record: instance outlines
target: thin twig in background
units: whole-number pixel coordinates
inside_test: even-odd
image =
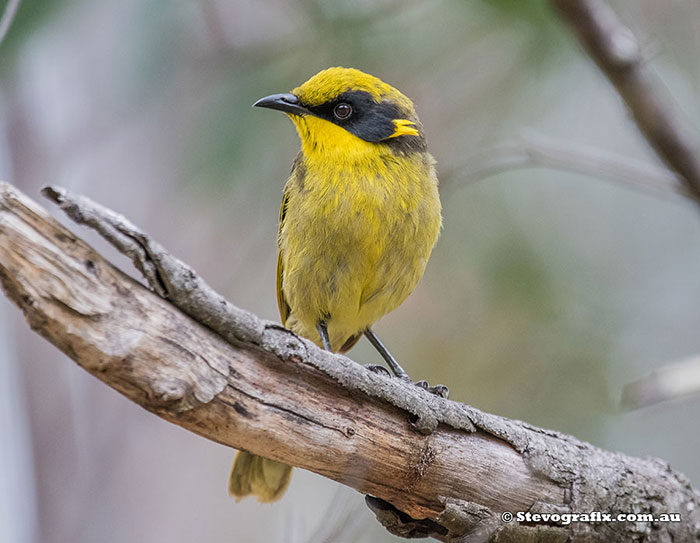
[[[602,0],[552,0],[553,5],[578,37],[585,49],[615,87],[627,105],[643,135],[670,169],[679,174],[693,199],[700,203],[700,134],[686,122],[678,106],[657,74],[652,70],[642,54],[638,41],[630,29],[622,24],[613,10]]]
[[[4,12],[0,21],[0,45],[3,42],[13,22],[18,9],[20,4],[21,4],[21,0],[8,0]]]
[[[678,175],[665,169],[597,149],[579,145],[563,144],[548,137],[533,133],[529,133],[513,141],[504,143],[477,153],[465,161],[466,166],[453,168],[440,174],[441,190],[453,190],[467,184],[474,183],[496,174],[512,170],[532,168],[545,168],[582,174],[619,183],[634,189],[659,196],[670,196],[677,195],[692,197]]]
[[[626,409],[636,409],[656,404],[665,401],[682,398],[700,393],[700,355],[684,360],[666,365],[647,376],[628,384],[623,388],[622,401],[622,407]]]
[[[679,174],[679,180],[686,188],[686,194],[700,204],[700,133],[686,122],[680,109],[657,74],[650,68],[632,31],[621,23],[614,11],[602,0],[551,0],[554,6],[576,34],[588,53],[615,87],[632,114],[640,131],[670,169]],[[696,358],[685,362],[667,366],[647,377],[629,384],[624,388],[622,403],[625,408],[635,408],[700,392],[700,359]]]
[[[137,264],[153,290],[168,298],[168,302],[114,268],[96,252],[53,219],[40,206],[9,185],[0,183],[0,282],[7,295],[22,309],[31,326],[92,374],[153,413],[211,440],[313,471],[370,495],[365,499],[381,524],[393,533],[408,538],[429,536],[449,543],[472,541],[554,541],[619,542],[642,538],[649,543],[697,540],[700,535],[700,496],[682,474],[672,471],[666,462],[648,458],[636,458],[596,448],[573,437],[489,414],[430,394],[403,381],[378,375],[341,355],[330,354],[272,322],[264,321],[224,300],[192,270],[122,216],[86,198],[55,187],[43,192],[75,221],[95,229]],[[679,521],[654,525],[643,522],[540,524],[509,522],[516,510],[545,515],[604,510],[608,513],[680,514]]]

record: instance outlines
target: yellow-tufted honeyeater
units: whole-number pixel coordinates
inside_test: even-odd
[[[409,378],[370,328],[379,318],[397,308],[415,287],[423,273],[441,227],[441,207],[433,158],[427,151],[423,129],[410,99],[388,84],[359,70],[335,67],[320,72],[291,93],[271,95],[257,101],[254,105],[286,112],[296,127],[302,145],[284,189],[278,233],[277,296],[282,323],[294,332],[333,352],[347,352],[364,333],[399,378]],[[242,451],[237,455],[230,478],[229,492],[238,499],[253,493],[262,502],[275,501],[285,492],[292,471],[289,466]],[[438,386],[433,391],[444,396],[448,389]]]

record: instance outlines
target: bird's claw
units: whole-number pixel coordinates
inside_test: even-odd
[[[367,364],[364,367],[370,371],[374,373],[384,375],[391,378],[391,374],[388,369],[383,366],[379,365],[375,365]]]
[[[439,384],[435,386],[431,387],[426,380],[421,380],[414,382],[410,381],[407,377],[406,380],[428,392],[440,397],[447,399],[449,396],[449,390],[446,386]],[[380,365],[375,365],[367,364],[363,367],[374,373],[383,375],[391,378],[392,376],[388,369]]]
[[[424,380],[421,380],[414,383],[417,386],[433,394],[441,397],[447,399],[449,396],[449,390],[446,386],[439,384],[435,386],[431,387],[428,382]]]
[[[448,387],[442,384],[438,384],[433,387],[429,387],[428,390],[430,392],[445,399],[449,399],[449,394],[450,392]]]

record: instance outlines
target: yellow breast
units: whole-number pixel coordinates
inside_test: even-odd
[[[350,337],[361,332],[385,314],[398,307],[414,288],[422,275],[440,229],[441,211],[433,160],[428,153],[397,154],[388,145],[365,142],[333,124],[315,118],[304,118],[298,127],[302,141],[302,153],[285,188],[286,207],[279,237],[282,293],[290,310],[286,325],[299,334],[319,342],[316,324],[321,320],[326,320],[333,348],[337,349]],[[304,138],[304,133],[315,134],[314,138]],[[324,123],[310,128],[307,123]]]

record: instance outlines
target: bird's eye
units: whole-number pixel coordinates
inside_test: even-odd
[[[340,120],[345,120],[351,116],[353,109],[351,105],[347,103],[339,103],[334,107],[333,112],[335,117]]]

